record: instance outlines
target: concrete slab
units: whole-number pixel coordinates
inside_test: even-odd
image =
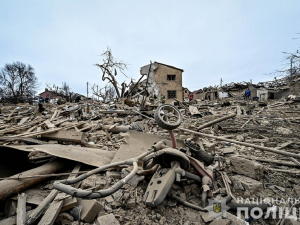
[[[260,182],[251,178],[245,176],[239,175],[234,175],[236,176],[232,176],[232,181],[236,183],[240,183],[243,187],[251,193],[253,194],[257,192],[257,190],[262,189],[263,189],[263,184]]]
[[[109,151],[98,149],[93,148],[81,147],[71,145],[65,146],[67,145],[52,144],[48,144],[46,145],[23,145],[10,147],[6,146],[6,148],[11,148],[29,152],[34,151],[40,151],[45,152],[51,155],[72,160],[94,166],[99,167],[109,164],[114,157],[115,156],[115,152],[113,151]],[[0,148],[3,148],[2,145]]]
[[[247,176],[254,179],[259,180],[263,177],[264,167],[262,164],[246,159],[240,157],[234,156],[232,157],[230,157],[230,159],[233,171],[239,174]]]
[[[96,223],[96,225],[120,225],[120,224],[113,214],[107,214],[109,215],[104,215],[97,218]]]
[[[86,200],[78,198],[79,205],[83,206],[82,207],[81,216],[81,220],[85,222],[90,223],[94,222],[94,221],[96,217],[103,208],[103,207],[98,201],[94,200]]]
[[[168,146],[172,146],[171,142],[168,138],[161,136],[156,135],[147,133],[142,133],[137,131],[131,130],[130,129],[127,133],[126,140],[128,144],[123,144],[116,154],[111,163],[121,161],[138,156],[143,153],[147,151],[154,143],[162,140],[166,140]],[[184,145],[183,140],[178,140],[177,138],[177,146],[180,147],[184,147]]]

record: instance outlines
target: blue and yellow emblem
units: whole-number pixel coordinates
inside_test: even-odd
[[[213,203],[213,210],[216,214],[217,213],[221,212],[221,203],[217,202],[219,203]]]

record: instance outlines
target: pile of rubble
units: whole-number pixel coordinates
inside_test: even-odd
[[[38,106],[22,105],[1,107],[0,119],[0,137],[2,156],[0,160],[0,225],[19,224],[57,224],[61,225],[92,224],[185,224],[300,224],[294,217],[279,217],[278,209],[288,208],[291,212],[300,206],[294,200],[300,197],[300,172],[299,137],[300,107],[299,102],[291,100],[270,101],[266,104],[228,98],[226,102],[212,101],[199,101],[194,105],[177,101],[173,102],[181,113],[182,122],[171,131],[154,119],[157,105],[148,107],[149,111],[141,111],[133,104],[116,103],[108,104],[71,103],[59,106],[48,103]],[[151,193],[151,183],[158,174],[162,177],[176,167],[174,181],[169,182],[165,177],[160,181],[167,183],[159,190],[166,193],[153,192],[153,197],[147,195]],[[112,193],[104,197],[95,198],[91,196],[104,189],[118,186]],[[264,216],[257,217],[252,213],[253,201],[260,202],[256,207],[261,207]],[[237,207],[248,207],[250,213],[238,215]],[[59,191],[57,184],[73,185],[64,192]],[[224,201],[227,205],[214,205],[213,200]],[[157,144],[163,140],[165,146],[157,149]],[[151,156],[150,167],[144,159]],[[85,193],[85,197],[77,197],[81,192]],[[171,126],[174,121],[166,121]],[[179,162],[178,167],[172,162]],[[162,118],[169,113],[163,113]],[[272,212],[277,206],[277,212]],[[284,216],[289,212],[283,211]],[[74,179],[79,181],[71,183]]]

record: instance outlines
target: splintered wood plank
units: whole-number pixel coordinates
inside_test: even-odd
[[[43,122],[45,123],[45,125],[50,129],[51,128],[55,128],[55,125],[53,124],[48,120],[47,120]]]
[[[59,214],[63,204],[63,201],[55,201],[55,198],[54,200],[50,205],[46,212],[38,224],[39,225],[53,225],[58,215]],[[59,193],[57,196],[57,197],[65,194],[62,193]]]
[[[21,119],[21,121],[17,124],[20,125],[21,125],[25,123],[29,118],[30,117],[25,117]]]
[[[55,198],[53,202],[52,202],[42,218],[38,224],[39,225],[53,225],[64,204],[65,200],[67,196],[65,193],[59,193]],[[75,167],[72,172],[73,173],[79,172],[81,165],[79,162]],[[76,177],[76,174],[71,174],[68,179],[72,179]]]
[[[50,122],[55,118],[57,114],[57,110],[56,109],[52,116],[50,120]]]
[[[45,198],[39,206],[30,213],[28,219],[27,223],[29,224],[33,224],[43,213],[48,206],[53,200],[56,196],[57,196],[58,192],[57,190],[52,190],[50,194]],[[1,222],[0,224],[1,225]]]
[[[26,225],[26,197],[27,197],[25,193],[20,194],[22,195],[18,195],[18,199],[17,214],[17,225]]]

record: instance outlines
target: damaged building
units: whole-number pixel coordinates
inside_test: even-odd
[[[200,89],[192,92],[194,95],[193,100],[201,101],[205,100],[212,101],[225,98],[232,97],[243,97],[246,90],[248,89],[252,92],[250,98],[252,99],[256,97],[261,101],[272,100],[277,100],[283,98],[287,98],[291,95],[299,95],[300,88],[299,79],[296,75],[292,77],[286,77],[272,81],[260,82],[254,85],[251,81],[249,82],[233,82],[226,84],[221,87],[217,86],[211,86]]]
[[[176,97],[179,101],[183,101],[182,74],[184,71],[183,69],[177,68],[173,66],[157,62],[151,63],[151,68],[149,71],[150,64],[141,67],[140,71],[141,75],[146,75],[149,73],[148,83],[147,87],[149,93],[152,93],[158,96],[160,94],[164,95],[167,103],[172,102]],[[147,79],[143,81],[144,86],[147,82]]]

